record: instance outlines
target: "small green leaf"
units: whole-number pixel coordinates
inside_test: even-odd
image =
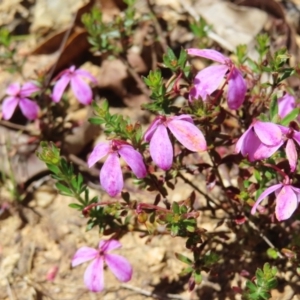
[[[68,205],[70,207],[75,209],[82,210],[83,208],[83,206],[79,204],[75,203],[72,203]]]
[[[172,210],[174,213],[175,214],[179,214],[180,212],[179,206],[177,202],[174,201],[172,204]]]
[[[192,260],[185,256],[179,253],[175,253],[175,257],[182,262],[188,264],[188,265],[192,265],[193,264]]]
[[[277,250],[273,248],[269,248],[267,251],[267,255],[271,258],[276,259],[278,258],[278,254]]]
[[[299,108],[296,108],[293,110],[281,120],[280,124],[284,126],[288,126],[290,122],[296,119],[296,118],[299,114]]]
[[[62,193],[68,196],[72,196],[73,194],[73,192],[66,186],[58,182],[55,185],[58,190]]]
[[[278,102],[277,95],[274,95],[272,98],[272,100],[270,104],[270,119],[273,120],[278,114]]]
[[[201,284],[202,280],[202,276],[200,271],[196,270],[193,274],[194,276],[195,282],[197,285]]]

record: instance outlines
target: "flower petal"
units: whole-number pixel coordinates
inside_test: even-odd
[[[281,142],[281,143],[276,146],[267,146],[261,143],[259,145],[255,150],[253,156],[254,160],[260,160],[265,159],[270,157],[283,145],[284,141]]]
[[[194,86],[196,90],[196,94],[199,95],[205,100],[207,95],[211,95],[219,86],[223,80],[224,76],[228,70],[228,67],[225,65],[218,65],[214,66],[210,66],[200,71],[196,76],[194,82]]]
[[[105,254],[104,257],[105,257],[105,261],[109,268],[119,281],[123,282],[127,282],[131,279],[133,270],[131,265],[127,259],[119,255],[113,254]]]
[[[248,135],[250,131],[252,131],[253,126],[250,126],[240,137],[237,142],[235,148],[235,152],[237,153],[241,152],[244,147],[245,140],[247,140],[247,135]],[[244,155],[245,151],[243,151],[242,155]]]
[[[255,131],[255,132],[262,143],[269,146],[275,146],[281,143],[282,141],[282,133],[279,127],[275,124],[270,122],[266,122],[256,121],[253,126]]]
[[[226,57],[221,53],[215,50],[209,49],[205,49],[189,48],[188,50],[187,48],[187,53],[190,55],[198,56],[212,60],[223,64],[229,59]]]
[[[20,98],[19,105],[21,110],[25,117],[30,120],[33,120],[37,118],[39,110],[39,106],[33,101],[30,100],[26,98],[22,98],[21,100]]]
[[[237,68],[233,68],[231,75],[231,76],[228,81],[228,88],[227,97],[228,105],[230,109],[235,110],[239,108],[243,103],[244,102],[247,89],[246,83],[242,75],[238,69]]]
[[[89,79],[94,83],[97,84],[97,79],[91,74],[87,71],[86,70],[78,69],[74,72],[77,75],[85,77]]]
[[[52,100],[57,103],[58,102],[60,101],[63,94],[66,88],[70,81],[70,77],[69,74],[66,73],[55,83],[52,94]]]
[[[173,119],[172,120],[168,122],[168,127],[172,133],[181,144],[191,151],[205,151],[207,147],[206,141],[202,133],[195,125],[183,120],[179,120]]]
[[[122,246],[120,242],[117,240],[112,239],[108,240],[103,240],[99,242],[99,250],[103,251],[104,252],[111,251],[115,249],[121,248]]]
[[[150,154],[155,164],[164,170],[167,170],[171,168],[173,161],[173,149],[167,130],[165,126],[161,124],[157,128],[152,137],[150,143]]]
[[[99,257],[90,263],[90,264],[87,268],[84,274],[84,280],[85,284],[90,291],[95,292],[99,292],[103,290],[104,286],[104,262],[103,257]]]
[[[11,118],[19,102],[19,98],[12,96],[5,98],[2,104],[2,107],[3,119],[8,120]]]
[[[21,87],[19,83],[13,83],[9,85],[6,90],[6,94],[7,94],[11,96],[16,96],[20,93],[21,89]]]
[[[288,139],[285,150],[287,158],[288,159],[291,171],[292,173],[296,168],[296,166],[298,157],[297,152],[294,141],[292,139]]]
[[[96,145],[89,157],[87,161],[87,163],[90,169],[97,161],[99,161],[100,160],[109,153],[110,147],[111,146],[107,143],[101,142]]]
[[[71,78],[71,87],[73,92],[75,96],[81,104],[86,105],[90,104],[92,101],[93,96],[92,91],[89,85],[77,75],[73,75]]]
[[[137,178],[143,178],[147,175],[147,171],[143,160],[143,156],[131,146],[129,145],[123,145],[118,151],[121,156],[130,167]]]
[[[72,267],[74,267],[85,262],[96,258],[98,254],[98,252],[96,249],[84,246],[77,250],[72,259]]]
[[[162,121],[160,116],[159,116],[154,119],[154,120],[151,124],[146,131],[144,135],[144,140],[148,142],[150,142],[151,139],[153,135],[159,124],[161,124]]]
[[[276,201],[276,205],[275,212],[276,216],[279,221],[285,220],[291,217],[291,216],[296,209],[298,205],[298,201],[297,196],[289,184],[288,185],[284,186],[283,187],[277,196]]]
[[[112,197],[116,196],[118,194],[122,191],[123,187],[123,177],[121,168],[119,160],[118,154],[114,152],[109,154],[100,172],[100,182],[103,187],[108,194]]]
[[[34,93],[38,91],[40,91],[40,87],[39,87],[35,84],[32,82],[29,82],[25,83],[22,87],[20,92],[20,96],[21,98],[24,97],[28,97],[32,95]]]
[[[296,108],[296,102],[295,98],[291,95],[287,93],[285,95],[277,100],[278,102],[278,114],[282,119],[287,115],[294,109]]]
[[[257,200],[255,204],[254,205],[251,210],[251,214],[255,214],[258,206],[268,195],[275,191],[279,189],[284,185],[282,184],[276,184],[271,186],[264,191]]]
[[[191,116],[187,114],[180,114],[182,115],[170,117],[169,120],[181,120],[189,122],[193,124],[194,124],[194,122]]]
[[[293,134],[293,138],[297,143],[300,147],[300,132],[294,130]]]

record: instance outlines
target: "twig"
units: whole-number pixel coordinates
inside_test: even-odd
[[[7,128],[19,130],[32,136],[40,136],[40,132],[38,131],[29,130],[26,126],[16,124],[8,121],[2,120],[0,120],[0,125]]]
[[[54,64],[49,72],[47,77],[45,81],[45,85],[47,88],[50,83],[51,79],[52,78],[58,63],[66,44],[68,39],[70,35],[74,25],[77,17],[78,11],[76,11],[69,28],[64,35],[63,39],[60,46],[59,51],[58,57],[56,60],[55,64]]]
[[[194,300],[192,299],[183,297],[179,295],[175,294],[157,294],[150,291],[145,290],[141,288],[126,284],[121,284],[121,288],[122,287],[126,289],[134,291],[138,293],[147,297],[151,297],[157,299],[165,300],[169,299],[184,300]]]
[[[126,67],[129,73],[133,78],[136,82],[138,86],[138,87],[145,96],[149,98],[150,94],[150,92],[146,85],[143,81],[140,76],[131,66],[127,60],[120,56],[121,57],[119,57]]]
[[[252,221],[247,218],[247,220],[251,228],[258,232],[259,235],[271,248],[276,250],[278,257],[283,258],[283,256],[276,248],[272,243],[259,229]]]
[[[153,17],[155,30],[157,34],[158,38],[159,41],[162,48],[165,53],[167,52],[168,44],[164,36],[163,31],[156,16],[156,12],[154,10],[154,6],[151,2],[151,0],[147,0],[147,3],[150,11]]]

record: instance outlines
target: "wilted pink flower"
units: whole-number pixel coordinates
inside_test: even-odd
[[[283,136],[280,126],[270,122],[264,122],[255,120],[247,130],[243,134],[239,139],[236,145],[235,151],[238,153],[241,152],[243,156],[248,156],[248,160],[252,162],[253,161],[267,158],[274,154],[280,147],[284,143]]]
[[[205,151],[207,146],[205,139],[203,135],[199,129],[194,125],[192,118],[188,115],[182,115],[178,116],[169,117],[163,116],[158,116],[152,123],[146,132],[144,136],[144,140],[150,143],[150,154],[155,164],[159,166],[162,170],[167,170],[171,168],[173,160],[173,149],[172,144],[169,137],[167,129],[168,128],[180,143],[184,146],[191,151]]]
[[[28,82],[21,87],[19,83],[14,83],[10,85],[6,90],[6,92],[9,96],[4,99],[2,106],[3,117],[6,121],[11,118],[17,106],[19,105],[21,111],[26,118],[30,120],[33,120],[37,118],[39,110],[39,106],[34,102],[28,99],[29,95],[30,96],[41,89],[32,82]]]
[[[109,143],[101,142],[95,147],[88,159],[88,166],[91,167],[99,160],[108,155],[106,160],[100,172],[100,182],[103,187],[109,195],[113,197],[117,195],[123,188],[124,183],[123,178],[122,172],[119,160],[119,155],[123,158],[125,162],[129,165],[133,172],[138,178],[144,178],[147,174],[146,168],[143,159],[142,155],[137,151],[130,145],[123,141],[119,140],[113,140]]]
[[[208,49],[201,49],[191,48],[186,50],[188,54],[203,57],[220,63],[222,65],[216,65],[210,66],[200,71],[196,76],[194,82],[194,87],[191,89],[189,97],[190,101],[197,98],[201,97],[204,102],[209,94],[210,96],[220,85],[225,76],[228,81],[228,91],[227,95],[228,105],[230,109],[237,109],[241,106],[244,101],[247,88],[245,81],[240,71],[236,68],[231,60],[219,52],[214,50]]]
[[[278,220],[281,221],[290,218],[293,213],[297,208],[300,198],[300,189],[293,186],[289,184],[285,184],[281,183],[282,184],[277,184],[270,187],[265,190],[260,196],[257,200],[251,211],[252,214],[255,214],[259,204],[270,194],[275,191],[276,198],[276,202],[275,213]]]
[[[52,98],[53,102],[59,102],[65,90],[69,83],[74,94],[80,103],[87,105],[91,103],[93,95],[92,96],[92,91],[90,87],[82,78],[83,77],[90,79],[93,83],[97,83],[97,79],[88,72],[84,70],[79,69],[75,70],[75,66],[71,66],[70,68],[65,70],[58,74],[56,78],[60,78],[55,84],[53,89]]]
[[[132,268],[128,260],[123,257],[119,255],[106,253],[109,251],[120,248],[121,244],[116,240],[108,240],[106,241],[100,241],[98,248],[98,250],[88,247],[83,247],[77,250],[77,251],[72,259],[72,267],[74,267],[89,260],[93,260],[87,268],[84,275],[84,280],[85,284],[90,291],[95,292],[99,292],[103,290],[104,286],[104,261],[119,281],[123,282],[127,282],[131,279],[132,275]]]
[[[280,117],[282,119],[296,108],[296,102],[295,97],[287,93],[285,95],[277,100],[278,102],[278,114]]]

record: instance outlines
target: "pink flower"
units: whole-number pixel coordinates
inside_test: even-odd
[[[287,115],[293,110],[296,108],[296,102],[295,97],[287,93],[285,95],[277,100],[278,102],[278,114],[282,120],[286,115]]]
[[[150,143],[150,154],[153,160],[161,169],[166,170],[170,169],[172,165],[173,161],[173,149],[172,144],[169,137],[167,129],[168,128],[180,143],[188,149],[195,152],[200,151],[205,151],[207,146],[205,139],[203,135],[199,129],[194,125],[192,118],[188,115],[181,115],[179,116],[168,117],[164,116],[158,116],[152,123],[146,132],[144,136],[144,140]]]
[[[220,63],[222,65],[216,65],[210,66],[200,71],[196,76],[194,82],[194,87],[191,89],[189,97],[190,101],[197,98],[201,97],[204,102],[209,94],[210,96],[220,85],[225,76],[228,81],[228,91],[227,95],[228,105],[230,109],[237,109],[241,106],[244,101],[247,88],[245,81],[240,71],[236,68],[231,60],[219,52],[209,49],[201,49],[191,48],[186,50],[188,54],[203,57]]]
[[[127,282],[131,279],[132,275],[132,268],[129,262],[123,257],[119,255],[106,253],[109,251],[120,248],[121,244],[116,240],[108,240],[106,241],[100,241],[98,248],[98,250],[88,247],[83,247],[79,248],[72,259],[72,267],[74,267],[89,260],[93,260],[88,267],[85,272],[84,276],[84,280],[85,284],[90,291],[95,292],[99,292],[103,290],[104,286],[104,261],[119,281],[123,282]]]
[[[92,91],[90,87],[82,78],[83,77],[90,79],[93,83],[97,83],[97,79],[88,72],[84,70],[79,69],[75,70],[75,66],[71,66],[70,68],[63,71],[55,78],[60,78],[55,84],[53,90],[52,99],[55,103],[59,102],[65,90],[69,83],[74,94],[80,103],[87,105],[91,103],[93,95],[92,96]]]
[[[284,184],[280,183],[282,184],[277,184],[270,187],[265,190],[260,196],[257,200],[254,206],[252,207],[251,214],[255,214],[258,206],[267,196],[273,192],[275,192],[276,198],[276,202],[275,213],[278,220],[281,221],[290,218],[293,213],[297,208],[300,198],[300,189],[288,184]]]
[[[9,96],[4,99],[2,106],[3,118],[7,120],[11,118],[17,106],[19,105],[21,111],[26,118],[30,120],[33,120],[37,118],[39,110],[39,106],[34,102],[26,98],[41,89],[32,82],[28,82],[21,87],[19,83],[14,83],[10,85],[6,90],[6,92]]]
[[[291,128],[286,127],[279,125],[280,128],[286,140],[286,145],[285,150],[286,156],[289,162],[290,167],[292,172],[295,171],[298,159],[298,156],[295,144],[295,141],[300,147],[300,132],[297,131]]]
[[[264,159],[269,157],[275,153],[280,147],[284,143],[283,136],[280,126],[270,122],[264,122],[256,120],[251,125],[243,134],[239,139],[236,145],[235,151],[238,153],[241,152],[243,156],[248,156],[248,160],[252,162],[252,161]]]
[[[144,178],[147,174],[146,168],[143,159],[142,155],[137,151],[130,145],[123,141],[119,140],[113,140],[109,143],[102,142],[97,145],[92,152],[88,159],[88,166],[91,167],[99,160],[107,155],[107,158],[100,172],[100,182],[103,187],[110,196],[113,197],[120,193],[124,185],[122,172],[119,160],[119,155],[123,158],[125,162],[129,165],[135,175],[139,178]]]

